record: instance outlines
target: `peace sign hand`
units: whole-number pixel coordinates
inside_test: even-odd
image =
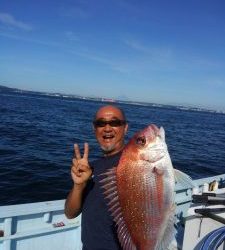
[[[74,184],[79,185],[86,185],[86,184],[88,180],[91,176],[92,174],[92,170],[89,165],[88,161],[88,157],[89,149],[88,143],[84,143],[84,153],[82,159],[81,156],[78,144],[74,144],[74,146],[75,158],[73,158],[72,163],[73,163],[71,169],[71,174]]]

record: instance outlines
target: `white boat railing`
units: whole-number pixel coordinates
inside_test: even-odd
[[[176,215],[178,219],[183,221],[187,215],[187,211],[189,207],[192,200],[192,195],[193,187],[186,188],[179,184],[177,184],[175,188],[176,196],[175,195],[176,209]],[[193,183],[196,189],[200,192],[202,192],[204,188],[204,185],[207,184],[214,182],[212,181],[217,181],[221,187],[225,187],[225,174],[221,174],[223,175],[219,175],[205,178],[199,179],[194,180]]]
[[[22,250],[52,250],[50,249],[59,250],[75,250],[81,249],[80,230],[80,217],[69,220],[64,216],[64,204],[65,200],[58,200],[56,201],[51,201],[18,205],[4,206],[0,207],[0,231],[3,235],[0,239],[0,250],[15,250],[13,249]]]
[[[65,200],[59,200],[55,201],[50,201],[26,204],[5,206],[0,206],[0,250],[80,250],[82,246],[81,241],[81,236],[80,217],[70,220],[65,217],[64,212],[64,204]],[[176,215],[179,221],[184,225],[184,220],[187,215],[187,211],[190,206],[192,198],[192,187],[188,188],[185,188],[178,184],[176,186]],[[215,180],[219,182],[219,184],[225,186],[225,174],[193,181],[197,189],[201,192],[204,188],[204,184],[212,182]]]

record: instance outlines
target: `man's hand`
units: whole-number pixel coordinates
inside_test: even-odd
[[[74,184],[83,186],[84,184],[85,186],[88,180],[91,176],[92,174],[92,170],[89,165],[88,161],[88,157],[89,149],[88,143],[84,143],[84,153],[82,159],[81,156],[78,144],[74,144],[74,149],[75,155],[72,161],[73,164],[71,168],[71,174]]]
[[[74,184],[74,185],[67,197],[65,204],[65,214],[69,219],[74,218],[80,214],[82,207],[82,202],[83,192],[88,180],[91,176],[92,174],[92,170],[89,165],[88,160],[88,152],[89,150],[88,143],[84,143],[84,152],[83,157],[81,157],[79,147],[76,143],[74,146],[74,157],[72,161],[71,174]]]

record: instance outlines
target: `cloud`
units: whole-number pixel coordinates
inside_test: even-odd
[[[133,70],[132,68],[132,64],[131,66],[130,63],[114,60],[112,58],[108,58],[105,56],[100,56],[93,53],[89,51],[83,51],[67,50],[71,53],[74,54],[91,61],[99,63],[106,66],[112,70],[117,71],[121,73],[128,73]]]
[[[47,46],[57,47],[61,47],[63,46],[59,43],[50,41],[46,41],[34,39],[29,38],[25,37],[23,37],[11,34],[1,33],[0,32],[0,36],[5,37],[11,39],[18,40],[26,42],[34,43]]]
[[[124,42],[126,45],[133,49],[144,52],[150,52],[149,49],[140,44],[141,43],[134,40],[131,40],[125,39]]]
[[[104,65],[111,70],[119,72],[123,74],[131,74],[135,72],[139,74],[148,73],[153,70],[173,70],[177,68],[177,60],[173,61],[172,58],[166,56],[166,50],[164,53],[163,50],[151,48],[146,47],[137,42],[127,40],[127,45],[136,51],[136,50],[141,53],[137,56],[132,54],[129,58],[123,56],[117,57],[118,56],[113,57],[109,54],[103,55],[100,53],[91,51],[90,48],[85,47],[85,45],[76,47],[75,49],[70,47],[71,43],[67,44],[53,41],[33,39],[29,37],[23,37],[12,34],[0,33],[0,36],[6,37],[10,39],[14,39],[50,47],[57,48],[64,51],[68,53],[75,54],[80,57],[90,61],[98,63]],[[79,37],[75,33],[71,31],[65,32],[66,38],[72,41],[80,41]]]
[[[74,32],[70,31],[66,31],[65,34],[67,39],[71,41],[79,41],[80,40],[78,36],[78,34],[77,36]]]
[[[82,7],[81,6],[77,6],[75,7],[67,8],[63,8],[61,11],[60,15],[64,17],[74,18],[78,18],[85,19],[89,17],[89,13]]]
[[[221,90],[225,88],[225,79],[224,77],[218,78],[220,77],[214,77],[216,78],[207,79],[206,82],[208,85],[209,86],[213,88],[220,89],[221,89]]]
[[[182,72],[186,74],[187,73],[194,72],[198,74],[198,72],[204,72],[216,70],[220,70],[224,68],[224,62],[217,60],[205,57],[205,55],[197,54],[193,51],[189,50],[185,51],[186,50],[179,49],[165,45],[166,46],[152,46],[150,42],[148,44],[141,41],[137,39],[127,38],[122,38],[122,41],[132,53],[129,53],[136,56],[137,62],[144,62],[143,67],[147,67],[150,69],[155,69],[164,70],[172,72],[178,72],[178,74]]]
[[[0,22],[4,24],[5,25],[18,28],[26,31],[31,31],[32,29],[32,27],[28,24],[21,21],[17,20],[11,15],[7,13],[0,13]]]
[[[162,60],[162,58],[166,59],[171,57],[172,56],[172,52],[171,49],[165,48],[160,48],[152,47],[144,45],[140,42],[136,40],[130,39],[125,39],[123,42],[130,48],[142,53],[150,55],[156,57],[160,57]]]
[[[31,43],[37,44],[45,46],[54,47],[60,49],[62,49],[68,53],[74,54],[78,56],[86,59],[92,61],[105,65],[113,70],[118,71],[122,73],[126,73],[130,71],[131,70],[130,63],[117,61],[113,61],[111,57],[110,59],[105,56],[100,56],[91,52],[91,51],[84,49],[83,50],[77,49],[75,50],[68,47],[61,43],[50,41],[39,40],[25,37],[22,37],[17,35],[4,33],[0,33],[0,36],[5,37],[11,39],[18,40]],[[65,33],[68,38],[72,35],[73,40],[79,41],[78,40],[80,39],[72,32],[69,31]],[[133,71],[133,67],[132,65],[132,69]],[[135,64],[136,66],[136,61]]]

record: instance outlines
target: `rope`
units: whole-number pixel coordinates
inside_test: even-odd
[[[202,243],[200,246],[199,250],[215,250],[221,245],[225,238],[225,226],[220,228],[219,228],[209,233],[203,238]]]

